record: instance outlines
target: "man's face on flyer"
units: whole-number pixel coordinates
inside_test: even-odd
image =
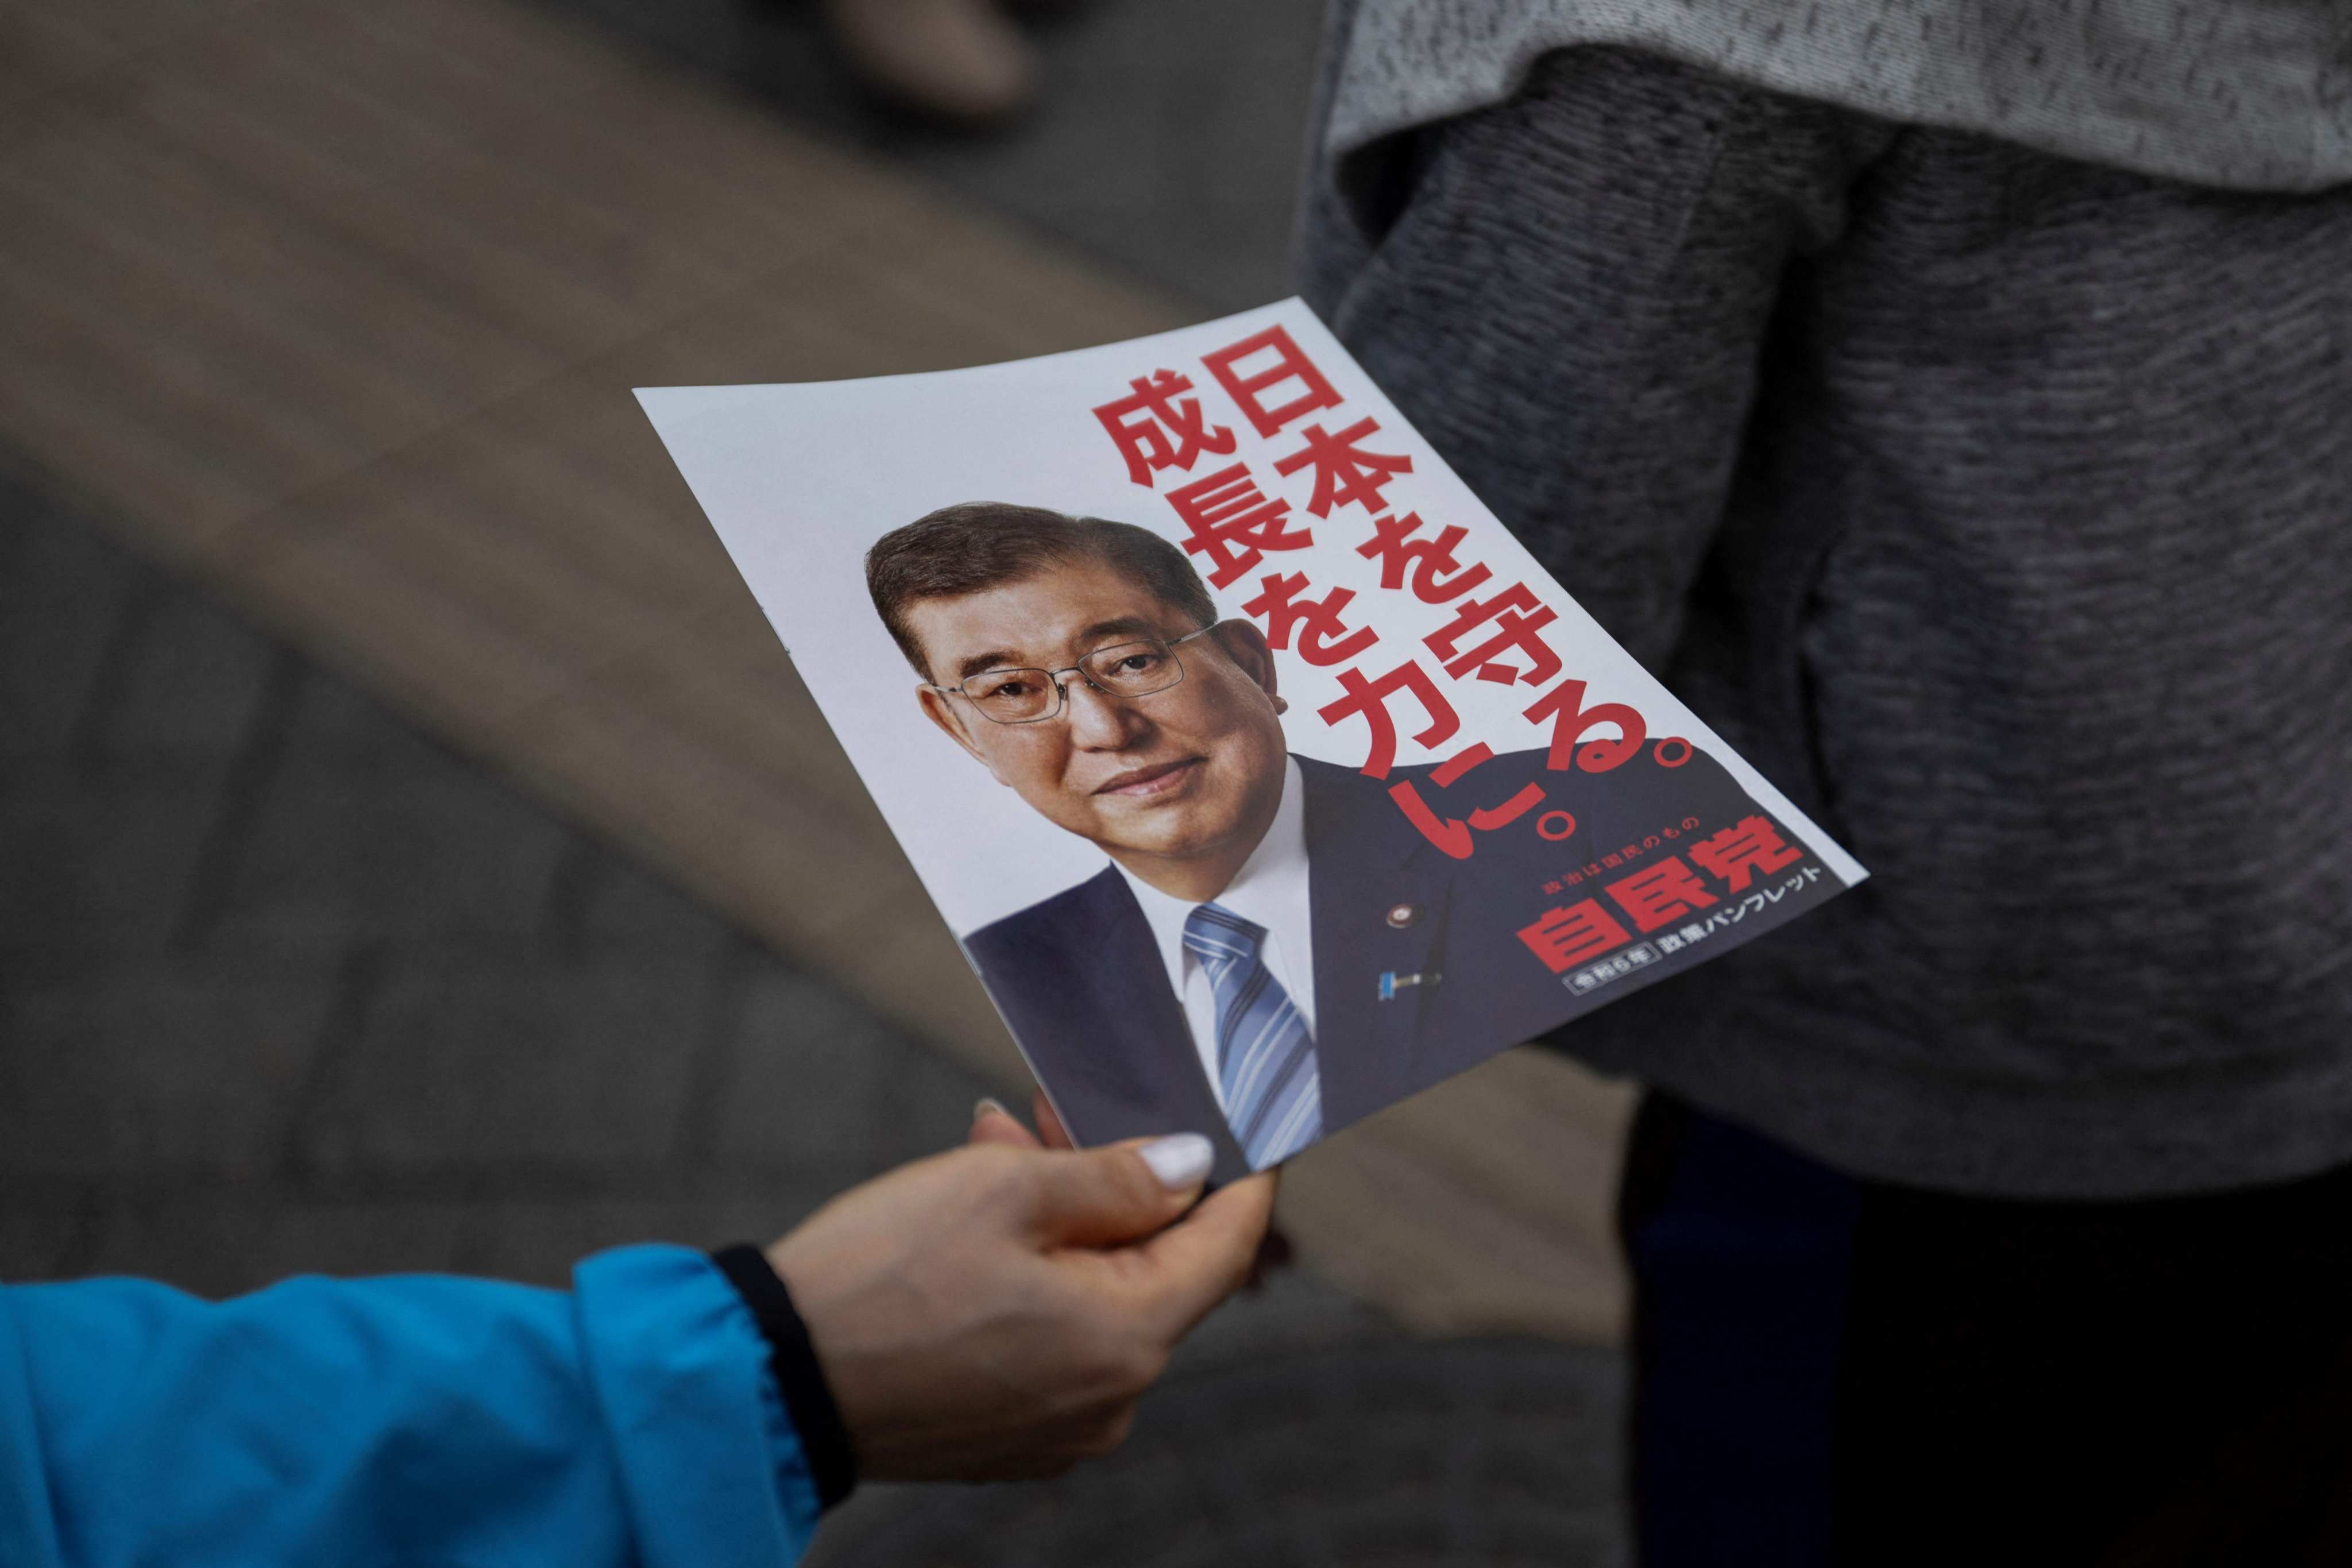
[[[1139,697],[1108,697],[1067,668],[1095,650],[1147,636],[1171,642],[1201,628],[1114,566],[1082,559],[962,597],[919,600],[906,615],[938,686],[949,688],[984,669],[1016,666],[1057,670],[1066,695],[1059,715],[1029,724],[999,724],[977,712],[965,698],[926,688],[920,694],[928,715],[1040,815],[1149,875],[1139,860],[1231,859],[1236,866],[1262,837],[1279,801],[1286,759],[1271,656],[1253,626],[1232,622],[1176,649],[1183,678],[1172,687]]]

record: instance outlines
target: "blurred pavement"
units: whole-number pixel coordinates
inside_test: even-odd
[[[559,1284],[583,1251],[628,1239],[766,1240],[843,1185],[961,1139],[981,1079],[914,1043],[821,979],[799,971],[642,868],[457,756],[368,697],[16,484],[0,485],[0,1276],[133,1271],[224,1294],[296,1270],[456,1269]]]
[[[874,153],[1134,278],[1201,306],[1201,315],[1248,308],[1289,294],[1289,233],[1323,7],[1318,0],[1086,0],[1023,6],[1045,59],[1045,95],[1033,116],[1000,132],[974,137],[927,127],[878,107],[838,69],[811,0],[540,0],[611,28],[741,89],[828,139]]]
[[[649,1237],[704,1245],[774,1235],[841,1185],[961,1137],[973,1096],[1007,1081],[1003,1036],[622,388],[652,381],[800,378],[942,367],[1123,336],[1277,295],[1317,15],[1306,5],[1108,3],[1052,25],[1045,109],[1000,139],[961,143],[883,121],[832,76],[804,7],[696,0],[420,0],[387,14],[330,0],[0,0],[0,1278],[128,1270],[224,1293],[293,1270],[461,1269],[553,1283],[583,1251]],[[1328,1493],[1333,1531],[1244,1549],[1245,1508],[1203,1539],[1245,1560],[1346,1561],[1347,1520],[1384,1518],[1344,1466],[1368,1397],[1441,1458],[1394,1561],[1512,1561],[1507,1537],[1466,1522],[1567,1477],[1566,1561],[1613,1539],[1614,1355],[1528,1345],[1475,1353],[1396,1341],[1394,1324],[1611,1336],[1622,1306],[1604,1226],[1622,1093],[1515,1056],[1334,1142],[1295,1172],[1285,1199],[1310,1263],[1214,1320],[1159,1404],[1177,1431],[1265,1424],[1269,1357],[1310,1356],[1321,1427],[1290,1437],[1289,1496]],[[960,1531],[986,1531],[1010,1561],[1102,1562],[1079,1527],[1104,1509],[1186,1510],[1165,1444],[1151,1436],[1118,1464],[1048,1489],[878,1492],[842,1531],[931,1562]],[[1448,1427],[1524,1355],[1564,1389],[1539,1421]],[[1234,1496],[1207,1456],[1181,1486]]]

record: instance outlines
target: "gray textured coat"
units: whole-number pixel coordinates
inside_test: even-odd
[[[2352,1158],[2352,191],[2228,192],[1781,93],[1646,52],[1583,47],[1540,55],[1496,102],[1320,158],[1310,176],[1302,258],[1307,297],[1410,417],[1600,621],[1861,857],[1874,880],[1785,931],[1576,1025],[1570,1047],[1864,1174],[1978,1192],[2090,1196],[2200,1189],[2292,1176]]]

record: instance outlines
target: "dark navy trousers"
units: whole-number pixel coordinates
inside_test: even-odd
[[[2036,1202],[1974,1198],[1854,1179],[1669,1097],[1652,1095],[1636,1120],[1619,1215],[1636,1282],[1632,1474],[1642,1568],[1816,1568],[1820,1565],[2242,1564],[2271,1568],[2352,1563],[2352,1166],[2296,1183],[2207,1195],[2126,1202]]]

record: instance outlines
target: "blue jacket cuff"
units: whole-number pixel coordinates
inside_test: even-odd
[[[613,1443],[625,1496],[646,1568],[768,1568],[793,1562],[805,1548],[821,1513],[817,1489],[769,1367],[769,1346],[743,1300],[705,1254],[677,1247],[648,1244],[591,1256],[575,1268],[573,1301],[589,1378]]]

